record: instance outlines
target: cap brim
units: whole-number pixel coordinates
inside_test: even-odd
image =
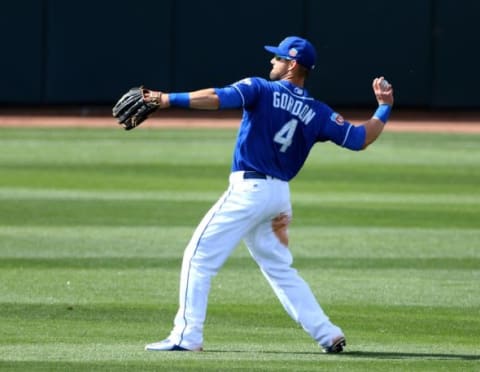
[[[275,46],[264,46],[265,50],[271,53],[275,54],[279,54],[279,48]]]
[[[280,48],[279,48],[275,46],[264,46],[265,50],[278,56],[282,57],[282,58],[291,60],[292,58],[281,51]]]

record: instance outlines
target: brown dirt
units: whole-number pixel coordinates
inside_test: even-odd
[[[110,108],[85,108],[61,109],[49,108],[51,109],[0,110],[0,127],[118,127],[115,119],[111,117]],[[480,112],[444,112],[404,111],[394,111],[385,130],[393,132],[433,132],[456,133],[480,133]],[[183,111],[172,110],[167,112],[158,112],[141,126],[144,127],[179,128],[234,128],[238,127],[240,116],[238,111],[225,112]],[[360,123],[371,115],[371,111],[361,111],[345,110],[341,112],[346,119],[354,123]]]

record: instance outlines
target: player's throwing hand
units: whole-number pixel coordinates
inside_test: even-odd
[[[375,96],[379,105],[383,104],[387,104],[392,106],[394,102],[393,91],[393,87],[383,76],[374,79],[372,84]]]

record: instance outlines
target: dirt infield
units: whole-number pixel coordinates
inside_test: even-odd
[[[0,127],[96,127],[100,128],[111,127],[118,127],[115,119],[111,117],[109,108],[92,109],[88,108],[71,109],[15,110],[0,110]],[[390,120],[385,130],[393,132],[433,132],[456,133],[480,133],[480,112],[438,112],[416,111],[394,111]],[[144,127],[173,128],[235,128],[239,126],[240,112],[229,112],[173,111],[158,112],[141,126]],[[361,111],[345,110],[341,112],[346,119],[357,125],[372,115],[370,111]]]

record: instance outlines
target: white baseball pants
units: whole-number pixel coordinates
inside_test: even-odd
[[[300,277],[295,269],[291,267],[292,257],[289,249],[279,241],[272,228],[272,219],[282,213],[291,214],[289,183],[267,176],[267,179],[244,179],[244,172],[235,172],[230,175],[230,187],[204,217],[194,233],[184,253],[179,294],[179,307],[169,339],[176,344],[189,349],[195,349],[203,345],[203,328],[206,315],[211,278],[216,275],[228,257],[243,238],[250,253],[255,260],[288,314],[305,329],[320,346],[330,346],[333,338],[342,335],[342,331],[330,321],[316,300],[308,284]]]

